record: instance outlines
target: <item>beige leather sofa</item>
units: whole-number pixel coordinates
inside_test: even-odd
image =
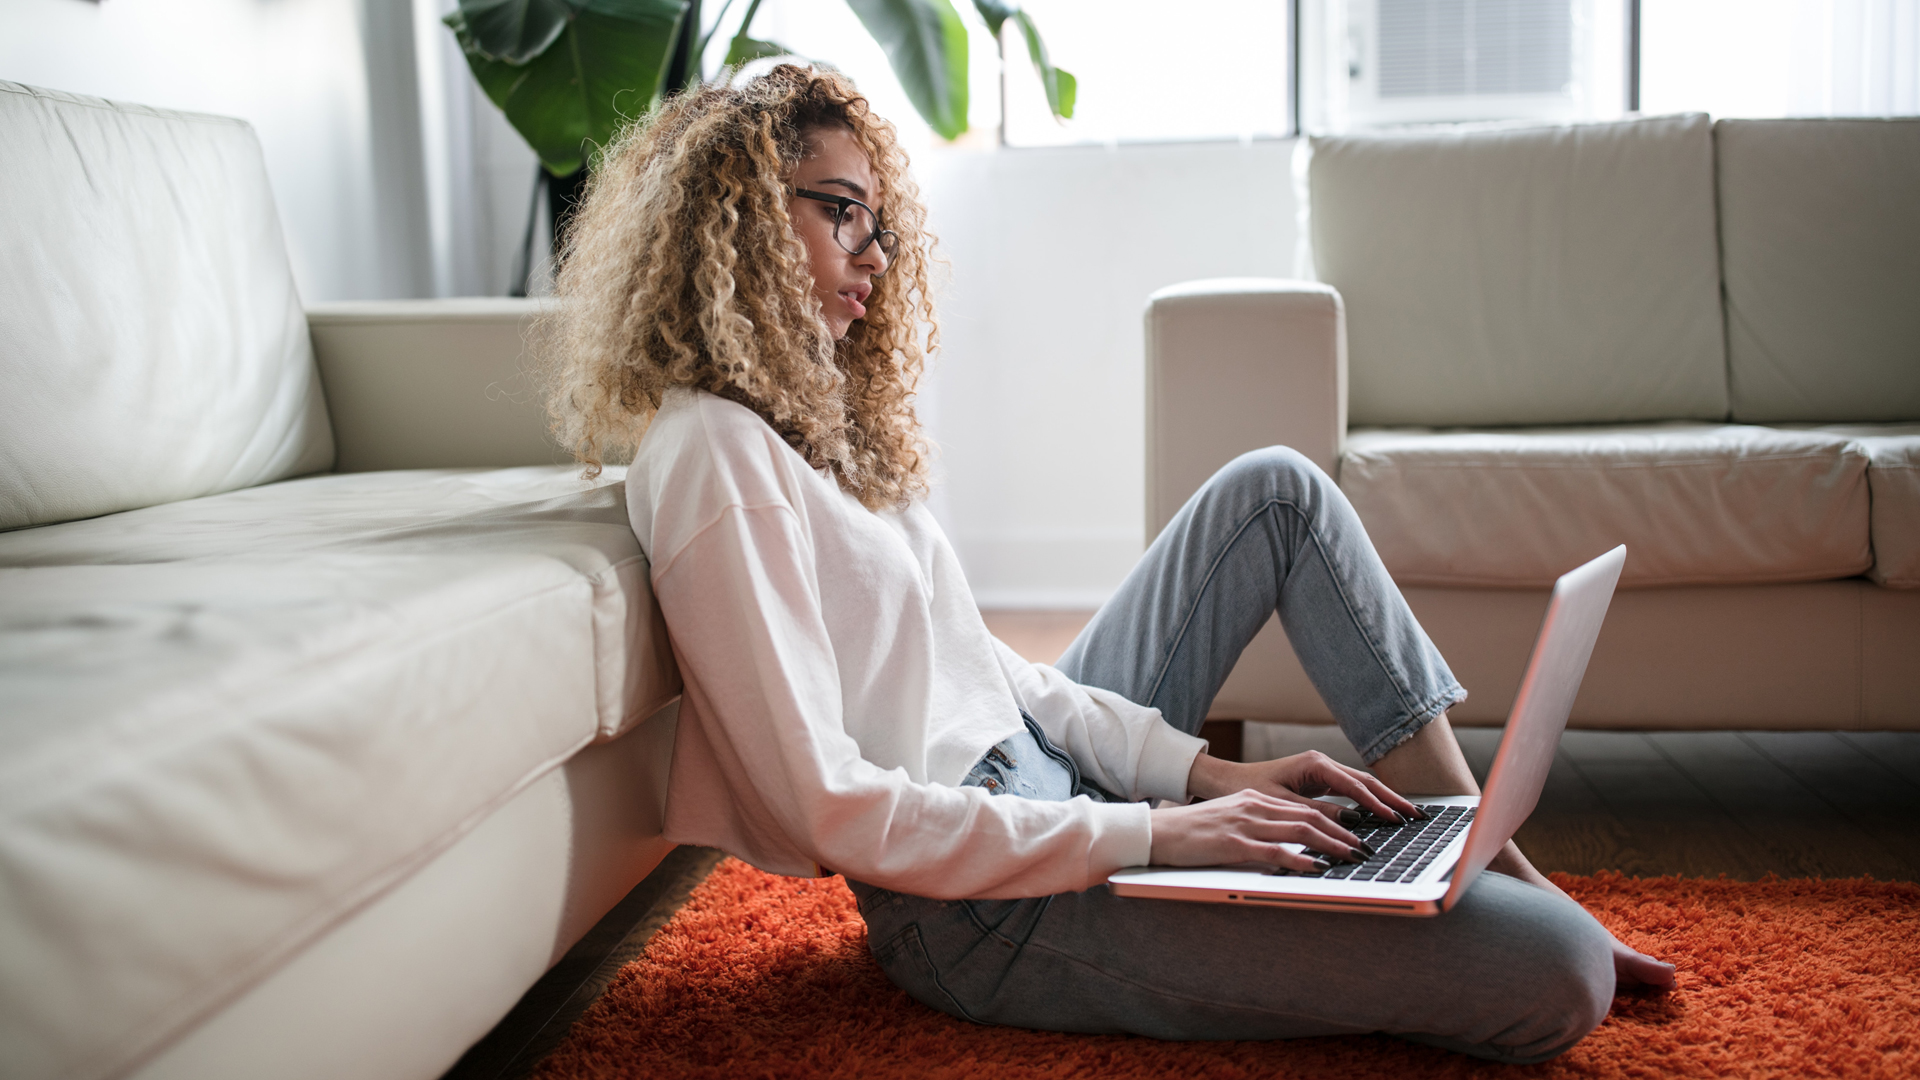
[[[147,109],[0,83],[0,536],[0,1072],[10,1078],[193,1077],[436,1078],[668,851],[659,827],[678,683],[615,472],[590,485],[556,459],[518,369],[526,301],[327,306],[307,313],[299,303],[257,141],[243,122]]]
[[[1571,723],[1592,728],[1920,729],[1920,119],[1720,121],[1689,115],[1576,126],[1451,129],[1308,140],[1297,163],[1310,281],[1197,281],[1154,294],[1147,310],[1147,534],[1150,539],[1212,470],[1243,451],[1273,443],[1295,446],[1338,477],[1398,582],[1472,696],[1452,714],[1462,723],[1502,723],[1556,574],[1620,542],[1630,558]],[[1244,657],[1215,705],[1215,717],[1320,723],[1331,719],[1274,623]]]

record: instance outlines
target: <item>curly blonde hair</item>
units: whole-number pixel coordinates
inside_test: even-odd
[[[554,308],[537,324],[533,346],[555,434],[594,477],[608,458],[634,450],[670,386],[703,389],[751,408],[815,468],[829,468],[840,486],[871,509],[905,506],[926,492],[929,450],[913,408],[914,390],[938,335],[928,285],[930,233],[893,126],[875,115],[849,79],[835,72],[785,65],[735,87],[705,86],[675,96],[619,136],[595,169],[564,246]],[[875,281],[865,316],[835,342],[813,294],[808,254],[789,219],[790,176],[808,154],[808,134],[836,127],[849,131],[870,159],[888,224],[900,240],[888,272]]]

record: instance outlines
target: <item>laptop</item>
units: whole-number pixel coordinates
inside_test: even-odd
[[[1407,797],[1427,813],[1427,820],[1397,825],[1371,817],[1351,830],[1379,852],[1363,864],[1338,864],[1324,872],[1231,867],[1193,868],[1138,867],[1118,871],[1108,878],[1110,890],[1123,896],[1429,917],[1451,909],[1534,810],[1627,555],[1624,544],[1565,574],[1557,582],[1482,796]],[[1326,800],[1351,807],[1351,799]]]

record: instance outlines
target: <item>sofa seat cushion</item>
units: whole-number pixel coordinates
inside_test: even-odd
[[[1429,585],[1544,586],[1579,563],[1623,542],[1630,549],[1622,586],[1755,583],[1823,580],[1860,574],[1871,566],[1867,454],[1854,440],[1836,434],[1738,425],[1668,423],[1648,425],[1484,431],[1381,429],[1351,432],[1342,460],[1339,484],[1353,502],[1391,573],[1402,583]]]
[[[86,1062],[73,1075],[111,1072],[219,1003],[447,846],[515,793],[589,743],[642,718],[677,688],[654,621],[645,561],[629,528],[619,476],[586,486],[568,468],[329,475],[1,535],[0,539],[0,931],[0,1043],[21,1075],[41,1075],[49,1062]]]
[[[1871,498],[1871,533],[1874,561],[1868,576],[1880,584],[1895,588],[1920,588],[1920,423],[1898,424],[1859,424],[1808,426],[1810,430],[1850,439],[1869,455],[1868,481]]]

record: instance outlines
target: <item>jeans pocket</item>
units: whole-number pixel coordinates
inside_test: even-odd
[[[980,1023],[954,997],[944,985],[927,952],[918,924],[909,924],[880,947],[873,950],[876,960],[892,982],[916,1000],[939,1011],[971,1022]]]
[[[895,892],[848,879],[848,884],[855,897],[857,909],[864,919],[870,919],[882,911],[901,906],[903,902],[901,895]]]

